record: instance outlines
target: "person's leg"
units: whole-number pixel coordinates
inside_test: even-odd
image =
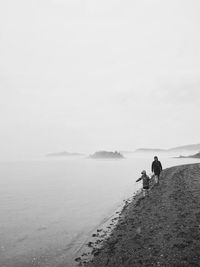
[[[146,189],[143,188],[143,197],[147,196],[146,195]]]
[[[155,179],[154,177],[155,181],[155,184],[158,184],[158,176],[159,175],[155,174]]]
[[[146,193],[145,193],[148,198],[149,195],[149,189],[146,189]]]
[[[159,184],[160,173],[158,173],[157,176],[157,184]]]

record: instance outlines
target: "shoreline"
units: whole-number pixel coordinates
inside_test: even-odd
[[[156,185],[152,188],[148,197],[142,198],[138,197],[136,202],[135,197],[122,211],[116,224],[108,238],[104,239],[102,246],[93,249],[93,256],[87,264],[85,260],[79,262],[79,266],[92,267],[119,266],[199,266],[200,258],[200,213],[199,209],[200,203],[200,163],[190,164],[177,166],[165,169],[160,178],[160,184]]]
[[[112,234],[119,221],[123,215],[123,212],[127,209],[128,205],[134,201],[137,201],[140,196],[142,191],[141,190],[137,190],[132,196],[124,200],[123,201],[111,214],[111,215],[103,219],[99,224],[99,225],[92,229],[88,235],[88,237],[76,252],[75,254],[74,261],[72,261],[76,263],[76,266],[84,266],[85,262],[90,262],[102,247],[104,243]]]

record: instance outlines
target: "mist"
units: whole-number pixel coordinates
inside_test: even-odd
[[[140,147],[149,147],[164,148],[193,143],[199,143],[199,133],[200,127],[195,119],[200,111],[200,93],[199,89],[200,81],[200,38],[199,34],[200,20],[198,12],[200,5],[199,1],[124,1],[74,1],[51,0],[20,1],[9,0],[0,3],[0,119],[1,123],[0,140],[0,159],[26,158],[42,156],[50,152],[65,150],[75,152],[89,153],[99,149],[117,150],[130,150]]]

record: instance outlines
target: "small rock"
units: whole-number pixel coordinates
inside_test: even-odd
[[[141,233],[141,227],[139,227],[136,229],[136,233],[139,234]]]
[[[88,247],[92,247],[93,243],[94,242],[88,242],[87,246],[88,244]]]

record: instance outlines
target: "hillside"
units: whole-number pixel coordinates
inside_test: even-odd
[[[185,156],[180,155],[179,158],[200,158],[200,152],[197,153],[193,155]]]
[[[136,152],[146,153],[151,152],[149,153],[156,152],[166,152],[166,150],[165,149],[153,148],[139,148],[138,150],[137,148],[135,152],[138,153]]]
[[[169,149],[155,148],[140,148],[135,150],[135,152],[144,152],[142,153],[151,152],[159,153],[166,152],[176,152],[193,151],[200,151],[200,144],[192,144],[188,145],[185,145],[181,146],[173,147]]]
[[[167,151],[200,151],[200,144],[191,144],[191,145],[178,146],[178,147],[171,148]]]

